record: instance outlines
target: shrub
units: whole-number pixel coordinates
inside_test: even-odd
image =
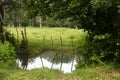
[[[89,36],[86,40],[86,44],[79,48],[78,48],[77,52],[78,50],[78,56],[77,56],[79,60],[78,61],[79,63],[77,67],[78,67],[94,64],[105,64],[107,62],[115,62],[119,63],[120,61],[120,54],[119,54],[120,52],[119,47],[120,47],[117,43],[116,45],[112,43],[116,42],[111,38],[111,35],[106,33],[107,34],[101,35],[89,35]]]
[[[11,63],[15,61],[16,54],[15,53],[14,47],[8,42],[5,42],[3,45],[0,41],[0,63],[4,63],[7,62]]]

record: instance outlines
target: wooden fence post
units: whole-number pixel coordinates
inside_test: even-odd
[[[51,47],[55,46],[54,45],[54,43],[51,35]],[[53,68],[54,60],[55,60],[55,56],[54,56],[51,67],[51,70]]]
[[[16,31],[17,35],[16,33],[17,37],[17,42],[19,40],[18,37],[18,30],[16,26]]]
[[[55,46],[54,45],[53,39],[51,35],[51,47]]]
[[[40,58],[42,65],[43,69],[44,67],[44,65],[41,54],[40,53]],[[45,36],[43,36],[43,46],[45,42]]]
[[[24,33],[22,30],[21,32],[23,40],[24,42],[25,38]]]
[[[24,28],[24,33],[25,39],[27,42],[27,39],[26,28]]]
[[[43,36],[43,46],[45,46],[45,36]]]
[[[72,60],[71,71],[72,71],[75,58],[75,48],[74,44],[73,37],[71,39],[72,43],[72,47],[73,55]]]
[[[28,46],[27,35],[26,37],[26,32],[25,28],[23,32],[22,30],[21,32],[23,40],[21,41],[20,48],[20,53],[23,53],[21,54],[22,56],[22,60],[25,62],[22,62],[23,66],[23,70],[24,68],[26,71],[27,68],[29,56]]]
[[[41,53],[40,55],[40,59],[42,64],[42,68],[44,68],[43,59],[42,61]]]
[[[57,51],[55,49],[55,56],[53,57],[52,66],[51,64],[51,68],[52,70],[53,66],[55,60],[57,56]],[[52,48],[54,46],[54,42],[52,36],[51,38],[51,42]]]
[[[62,37],[60,37],[61,49],[62,54],[61,55],[61,61],[60,70],[62,70],[62,66],[63,60],[63,44],[62,40],[63,42]]]

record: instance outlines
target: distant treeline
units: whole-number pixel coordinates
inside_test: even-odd
[[[80,28],[80,25],[78,21],[74,21],[74,20],[67,18],[69,19],[61,19],[57,20],[59,19],[55,20],[51,18],[47,18],[43,19],[43,18],[38,20],[38,18],[33,18],[35,19],[27,19],[29,20],[24,19],[20,21],[10,19],[12,20],[9,22],[7,22],[3,25],[6,26],[12,26],[17,27],[21,26],[28,27],[26,26],[40,27],[44,26],[55,27],[67,27],[76,28],[78,25]]]

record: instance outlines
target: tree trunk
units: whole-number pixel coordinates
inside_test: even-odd
[[[3,44],[5,40],[4,39],[4,33],[3,28],[3,24],[4,12],[3,7],[4,6],[0,5],[0,39],[2,42]]]
[[[42,20],[40,16],[40,27],[42,27]]]

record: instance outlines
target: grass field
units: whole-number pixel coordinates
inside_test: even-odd
[[[120,71],[115,69],[112,67],[110,66],[112,65],[108,65],[106,66],[101,66],[89,67],[78,69],[72,72],[73,73],[65,74],[58,70],[43,68],[45,69],[35,69],[28,71],[23,70],[15,68],[14,68],[11,66],[10,65],[8,69],[7,66],[5,70],[5,67],[3,68],[2,69],[0,65],[0,80],[120,80]]]
[[[79,46],[84,44],[84,39],[86,35],[86,34],[82,29],[78,30],[79,29],[65,28],[50,28],[46,27],[40,28],[31,27],[27,27],[26,29],[28,41],[28,43],[30,50],[32,50],[36,52],[38,51],[36,50],[43,49],[53,49],[60,50],[61,43],[60,38],[61,36],[62,40],[62,45],[64,48],[64,50],[69,51],[73,50],[71,49],[72,47],[72,39],[73,39],[75,47],[77,47],[79,44]],[[16,28],[12,27],[10,27],[5,29],[9,30],[8,31],[15,35],[16,39],[17,37],[17,35]],[[17,28],[18,32],[18,39],[20,40],[22,39],[21,32],[21,31],[25,29],[23,27],[19,27]],[[79,42],[81,41],[82,41],[80,45]],[[52,43],[53,41],[53,45]]]
[[[62,72],[58,70],[50,69],[34,69],[29,71],[20,69],[16,67],[13,65],[7,65],[6,63],[4,64],[0,64],[0,80],[120,80],[120,69],[113,66],[116,64],[110,64],[102,66],[97,66],[87,67],[83,67],[79,69],[77,69],[71,73],[67,74],[65,74]],[[27,35],[29,43],[30,48],[32,48],[34,49],[44,47],[50,48],[49,47],[51,44],[51,35],[52,37],[54,42],[55,50],[56,48],[58,49],[60,44],[60,35],[63,39],[63,45],[65,49],[71,50],[70,45],[71,47],[71,38],[73,38],[75,46],[82,46],[85,42],[85,37],[87,34],[81,30],[66,28],[36,28],[28,27],[26,28],[27,32]],[[8,28],[7,29],[7,30],[14,34],[16,38],[16,29],[12,27]],[[20,27],[19,29],[18,27],[19,35],[19,42],[22,38],[21,37],[21,30],[23,30],[24,29]],[[43,40],[43,38],[45,35],[45,40]]]

